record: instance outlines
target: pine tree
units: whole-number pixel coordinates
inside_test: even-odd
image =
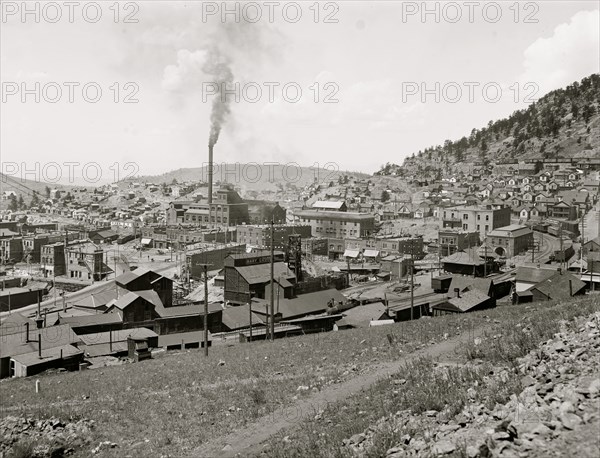
[[[18,210],[18,205],[16,196],[13,194],[11,194],[9,198],[10,201],[8,207],[9,210],[13,211],[13,212]]]

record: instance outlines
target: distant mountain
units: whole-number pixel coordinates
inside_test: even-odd
[[[369,174],[358,172],[341,171],[334,164],[330,169],[306,167],[301,167],[292,164],[286,165],[269,165],[253,163],[241,164],[219,164],[215,164],[214,183],[221,182],[228,182],[240,188],[243,192],[254,191],[262,191],[282,189],[288,183],[300,188],[316,182],[326,186],[331,182],[337,183],[339,178],[345,175],[360,178],[367,178]],[[207,175],[208,167],[199,167],[197,168],[184,168],[171,171],[161,175],[137,177],[126,181],[148,182],[172,184],[174,179],[177,183],[207,181]]]
[[[403,175],[410,176],[416,173],[448,170],[453,167],[479,162],[485,165],[503,163],[535,158],[565,158],[600,157],[600,74],[593,74],[579,82],[575,82],[565,88],[550,92],[525,109],[517,111],[507,118],[496,121],[490,121],[484,128],[474,128],[469,135],[453,141],[447,139],[442,146],[431,147],[405,158],[403,166],[387,163],[375,175]]]

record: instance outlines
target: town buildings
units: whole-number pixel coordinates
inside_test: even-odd
[[[496,228],[510,225],[511,209],[502,205],[490,205],[482,206],[459,206],[441,209],[442,228],[455,228],[470,232],[478,231],[481,239],[485,238],[486,234]]]
[[[177,201],[171,202],[166,219],[168,225],[176,225],[181,223],[185,223],[197,226],[213,227],[222,226],[231,226],[249,222],[249,218],[248,205],[230,185],[223,185],[216,191],[211,204],[206,200],[198,202],[192,201]]]
[[[375,217],[370,214],[339,211],[319,210],[310,209],[304,210],[296,211],[294,215],[297,222],[308,224],[313,228],[311,232],[313,236],[318,237],[344,238],[349,237],[365,237],[374,234],[375,224]]]
[[[237,243],[245,244],[251,247],[261,249],[270,248],[271,244],[271,224],[265,224],[261,225],[238,225],[236,229]],[[276,250],[285,251],[288,245],[290,236],[294,235],[299,236],[303,239],[310,238],[312,229],[310,225],[294,224],[273,224],[273,245]]]
[[[507,257],[513,257],[534,247],[534,241],[533,232],[529,227],[518,225],[509,225],[509,226],[497,228],[487,234],[486,241],[492,248],[497,255]]]
[[[438,232],[439,252],[441,256],[448,256],[456,252],[470,248],[475,247],[480,245],[480,231],[474,231],[471,232],[460,229],[447,229],[440,229]]]

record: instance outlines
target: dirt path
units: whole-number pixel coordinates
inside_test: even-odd
[[[458,352],[462,344],[484,333],[482,329],[462,335],[431,346],[402,357],[395,361],[381,364],[373,367],[369,372],[357,376],[352,379],[335,386],[331,386],[306,398],[304,398],[264,416],[243,428],[220,437],[215,438],[192,452],[191,456],[198,457],[234,457],[238,455],[247,456],[260,451],[261,445],[272,436],[284,430],[293,428],[297,424],[306,419],[314,417],[321,410],[332,404],[352,396],[382,380],[400,371],[407,362],[415,358],[422,357],[438,358],[444,356],[450,357]]]

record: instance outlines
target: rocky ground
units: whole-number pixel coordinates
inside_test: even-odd
[[[344,451],[357,456],[369,456],[374,436],[390,431],[406,431],[399,442],[387,450],[387,458],[410,456],[466,456],[470,458],[485,457],[600,456],[600,367],[599,360],[600,340],[600,312],[568,326],[565,322],[561,327],[561,332],[518,361],[518,367],[497,368],[485,381],[486,385],[504,383],[511,377],[519,377],[523,390],[503,405],[498,404],[491,410],[475,401],[479,386],[465,386],[466,393],[471,400],[458,415],[450,415],[446,412],[428,411],[420,415],[412,415],[410,411],[400,411],[393,415],[381,419],[361,434],[357,434],[344,441]],[[448,366],[439,364],[435,370],[446,371]],[[475,361],[468,364],[479,364]]]
[[[13,416],[7,416],[0,419],[0,456],[40,458],[45,457],[58,458],[72,454],[77,449],[88,445],[90,431],[94,425],[93,420],[63,421],[55,417],[43,420]],[[100,443],[99,447],[107,446]]]

